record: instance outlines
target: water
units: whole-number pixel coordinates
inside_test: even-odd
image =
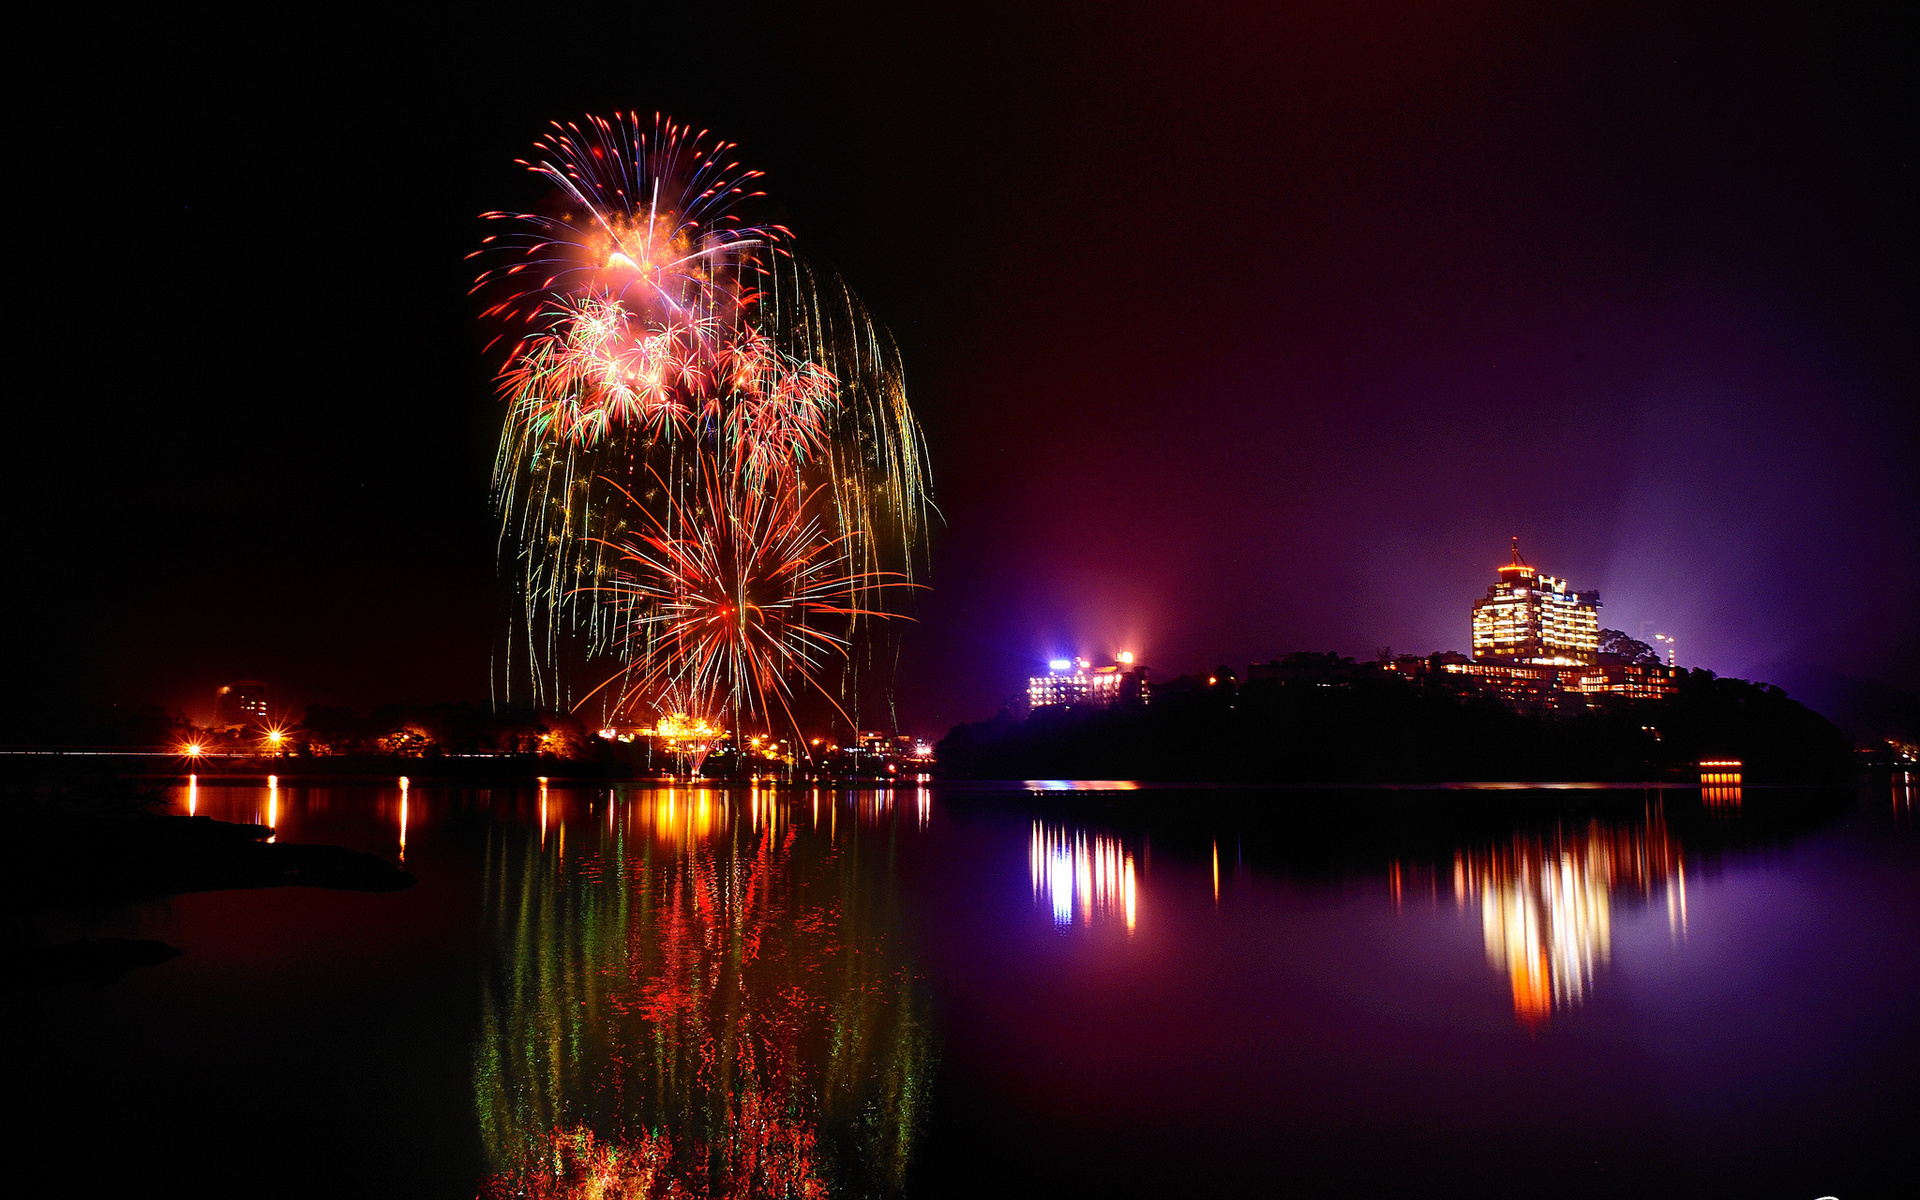
[[[1396,1195],[1880,1196],[1913,1168],[1920,864],[1910,779],[1842,797],[1727,787],[1671,791],[1287,792],[897,788],[865,791],[197,785],[175,797],[181,810],[272,824],[283,840],[342,844],[403,859],[419,886],[391,896],[290,889],[181,896],[161,904],[48,919],[43,935],[158,937],[186,954],[102,989],[67,987],[10,998],[9,1076],[28,1111],[14,1137],[77,1191],[321,1196],[666,1195],[672,1182],[706,1195],[1149,1195],[1171,1190]]]

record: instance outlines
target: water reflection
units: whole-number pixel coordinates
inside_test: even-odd
[[[541,788],[538,824],[495,826],[487,858],[485,908],[497,953],[485,983],[474,1079],[493,1195],[564,1196],[828,1195],[899,1192],[924,1108],[932,1052],[923,998],[905,949],[892,857],[902,826],[891,821],[892,796],[828,794],[797,800],[769,789],[734,794],[703,788],[572,793]],[[841,805],[854,810],[847,834],[836,832]]]
[[[1054,926],[1065,929],[1076,922],[1089,927],[1097,919],[1123,918],[1128,932],[1133,933],[1137,922],[1138,886],[1134,856],[1116,839],[1034,821],[1029,846],[1031,884],[1036,903],[1044,899],[1050,905]]]
[[[1718,808],[1737,807],[1741,802],[1742,762],[1729,760],[1701,762],[1700,779],[1702,799],[1708,806]]]
[[[1479,909],[1485,953],[1490,966],[1509,977],[1516,1019],[1530,1027],[1546,1021],[1554,1010],[1580,1005],[1593,985],[1596,969],[1610,960],[1614,906],[1618,896],[1665,899],[1671,934],[1684,937],[1687,919],[1686,879],[1681,850],[1657,812],[1640,821],[1624,824],[1593,820],[1579,828],[1559,827],[1549,834],[1516,833],[1506,844],[1455,852],[1452,864],[1452,888],[1457,906]],[[1409,878],[1423,873],[1420,866],[1394,862],[1389,871],[1389,892],[1398,903]]]

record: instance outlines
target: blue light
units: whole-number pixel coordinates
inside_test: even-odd
[[[1049,663],[1050,670],[1057,671],[1069,670],[1072,666],[1071,660],[1065,659],[1052,659]]]

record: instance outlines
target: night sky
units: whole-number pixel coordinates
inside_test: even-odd
[[[854,6],[580,6],[470,5],[448,18],[253,8],[240,15],[109,17],[78,5],[16,32],[7,625],[18,692],[211,708],[212,688],[236,676],[270,680],[289,702],[484,699],[503,612],[486,483],[501,416],[469,287],[482,210],[530,206],[535,182],[514,164],[549,120],[617,109],[661,110],[740,143],[805,254],[840,271],[900,340],[944,518],[896,684],[901,727],[923,735],[990,714],[1049,655],[1134,650],[1160,677],[1310,648],[1358,655],[1468,647],[1469,613],[1515,534],[1536,566],[1602,593],[1604,626],[1677,635],[1681,663],[1766,679],[1805,665],[1920,687],[1920,495],[1911,44],[1889,6],[1766,12],[1750,5],[1324,3],[1320,5]]]

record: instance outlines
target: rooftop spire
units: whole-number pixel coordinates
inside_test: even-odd
[[[1511,573],[1518,573],[1524,576],[1530,576],[1534,574],[1533,570],[1518,550],[1518,539],[1516,535],[1512,539],[1512,560],[1510,564],[1502,566],[1499,570],[1503,577]]]

